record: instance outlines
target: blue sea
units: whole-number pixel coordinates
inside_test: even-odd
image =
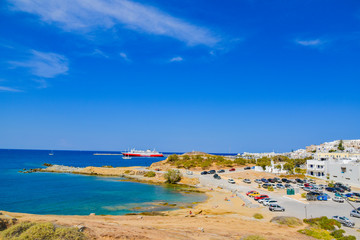
[[[110,165],[114,167],[127,166],[149,166],[154,162],[159,161],[166,158],[134,158],[127,160],[118,155],[93,155],[102,152],[84,151],[53,151],[54,156],[49,155],[50,150],[0,150],[0,210],[16,212],[39,214],[76,215],[87,215],[91,213],[100,214],[117,215],[153,209],[154,203],[163,202],[183,204],[202,201],[206,198],[203,194],[182,192],[170,187],[124,181],[118,181],[122,178],[77,175],[57,173],[19,173],[18,170],[43,167],[43,163],[57,164],[77,167]],[[137,207],[144,207],[144,209],[137,209]]]

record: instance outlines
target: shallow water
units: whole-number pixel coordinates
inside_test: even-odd
[[[49,151],[31,150],[0,150],[0,209],[8,211],[41,214],[86,215],[91,213],[120,215],[132,212],[169,209],[165,206],[158,206],[158,202],[174,203],[178,205],[202,201],[206,198],[203,194],[196,193],[184,194],[171,188],[155,185],[124,181],[118,181],[122,178],[78,175],[57,173],[19,173],[18,171],[24,168],[33,168],[42,167],[43,163],[59,164],[78,167],[111,165],[115,167],[120,166],[149,166],[152,162],[161,161],[165,158],[133,158],[127,161],[118,156],[93,156],[94,152],[76,151],[55,151],[53,156],[49,156]],[[141,209],[133,209],[139,207]]]

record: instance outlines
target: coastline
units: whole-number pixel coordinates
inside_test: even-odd
[[[50,222],[61,225],[68,226],[81,226],[85,227],[85,233],[91,239],[195,239],[239,239],[244,236],[251,235],[261,235],[269,239],[311,239],[297,232],[301,227],[292,228],[269,222],[274,215],[268,211],[261,209],[254,209],[246,207],[242,199],[234,195],[231,191],[219,188],[203,187],[199,187],[198,179],[184,177],[181,183],[175,187],[182,189],[205,193],[207,197],[205,201],[186,206],[179,209],[164,211],[155,211],[148,214],[114,215],[97,215],[91,214],[86,216],[74,215],[43,215],[7,212],[3,211],[1,217],[8,215],[12,218],[16,218],[20,221]],[[140,167],[123,167],[119,168],[97,167],[75,168],[56,165],[35,170],[35,172],[65,173],[104,176],[115,176],[127,178],[125,181],[133,181],[151,184],[164,184],[163,172],[156,172],[156,177],[150,179],[141,175],[147,171]],[[261,213],[265,218],[260,220],[253,218],[254,213]]]

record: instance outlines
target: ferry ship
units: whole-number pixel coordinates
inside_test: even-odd
[[[137,150],[133,149],[130,151],[122,153],[124,156],[133,157],[163,157],[163,154],[158,152],[154,150],[153,151],[149,150],[143,151],[145,150]]]

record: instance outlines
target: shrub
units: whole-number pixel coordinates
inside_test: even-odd
[[[15,240],[13,239],[20,240],[85,240],[86,238],[84,234],[80,232],[75,228],[55,227],[53,224],[48,222],[44,223],[36,223],[25,222],[14,225],[1,233],[1,239],[6,240]]]
[[[113,166],[109,165],[106,165],[101,167],[105,168],[113,168]]]
[[[171,163],[174,162],[178,161],[179,159],[179,157],[175,154],[173,154],[169,156],[167,160],[167,161]]]
[[[356,237],[351,235],[347,236],[344,236],[338,239],[341,240],[356,240]]]
[[[51,223],[40,223],[32,226],[23,233],[20,235],[19,240],[28,239],[35,240],[39,239],[40,240],[45,239],[43,240],[49,239],[53,239],[53,235],[55,231],[55,228],[53,224]]]
[[[333,239],[333,235],[332,237],[329,232],[323,229],[314,228],[311,228],[307,229],[299,230],[299,232],[312,237],[317,238],[315,239],[331,240]]]
[[[34,225],[34,223],[27,222],[24,222],[17,224],[3,231],[1,235],[2,235],[2,239],[6,240],[9,239],[13,239],[19,237],[21,234]]]
[[[270,185],[267,189],[269,190],[267,191],[274,191],[274,188],[271,186]]]
[[[341,228],[341,223],[333,219],[329,219],[325,216],[322,217],[318,218],[306,219],[304,219],[304,222],[312,226],[313,227],[317,227],[326,230],[334,230],[336,225],[339,228]]]
[[[164,178],[165,178],[167,183],[174,184],[180,181],[182,177],[182,175],[179,170],[173,170],[175,169],[171,170],[169,170],[166,174],[165,172]]]
[[[302,193],[301,196],[302,198],[306,198],[307,194],[308,193]]]
[[[300,226],[303,225],[302,221],[299,219],[295,217],[279,216],[278,216],[271,219],[271,222],[275,222],[279,224],[286,225],[290,227]]]
[[[144,176],[147,177],[155,177],[156,175],[157,174],[153,171],[149,171],[145,173]]]
[[[256,219],[263,219],[264,218],[262,214],[257,213],[252,216]]]
[[[265,240],[265,238],[261,236],[257,235],[252,235],[242,238],[242,240]]]
[[[68,228],[63,227],[59,228],[56,228],[53,239],[60,240],[82,240],[86,239],[86,238],[83,233],[79,232],[79,230],[75,228]]]
[[[343,238],[343,233],[345,233],[345,231],[341,229],[337,230],[336,230],[331,233],[331,235],[337,239],[341,238],[342,236]]]

